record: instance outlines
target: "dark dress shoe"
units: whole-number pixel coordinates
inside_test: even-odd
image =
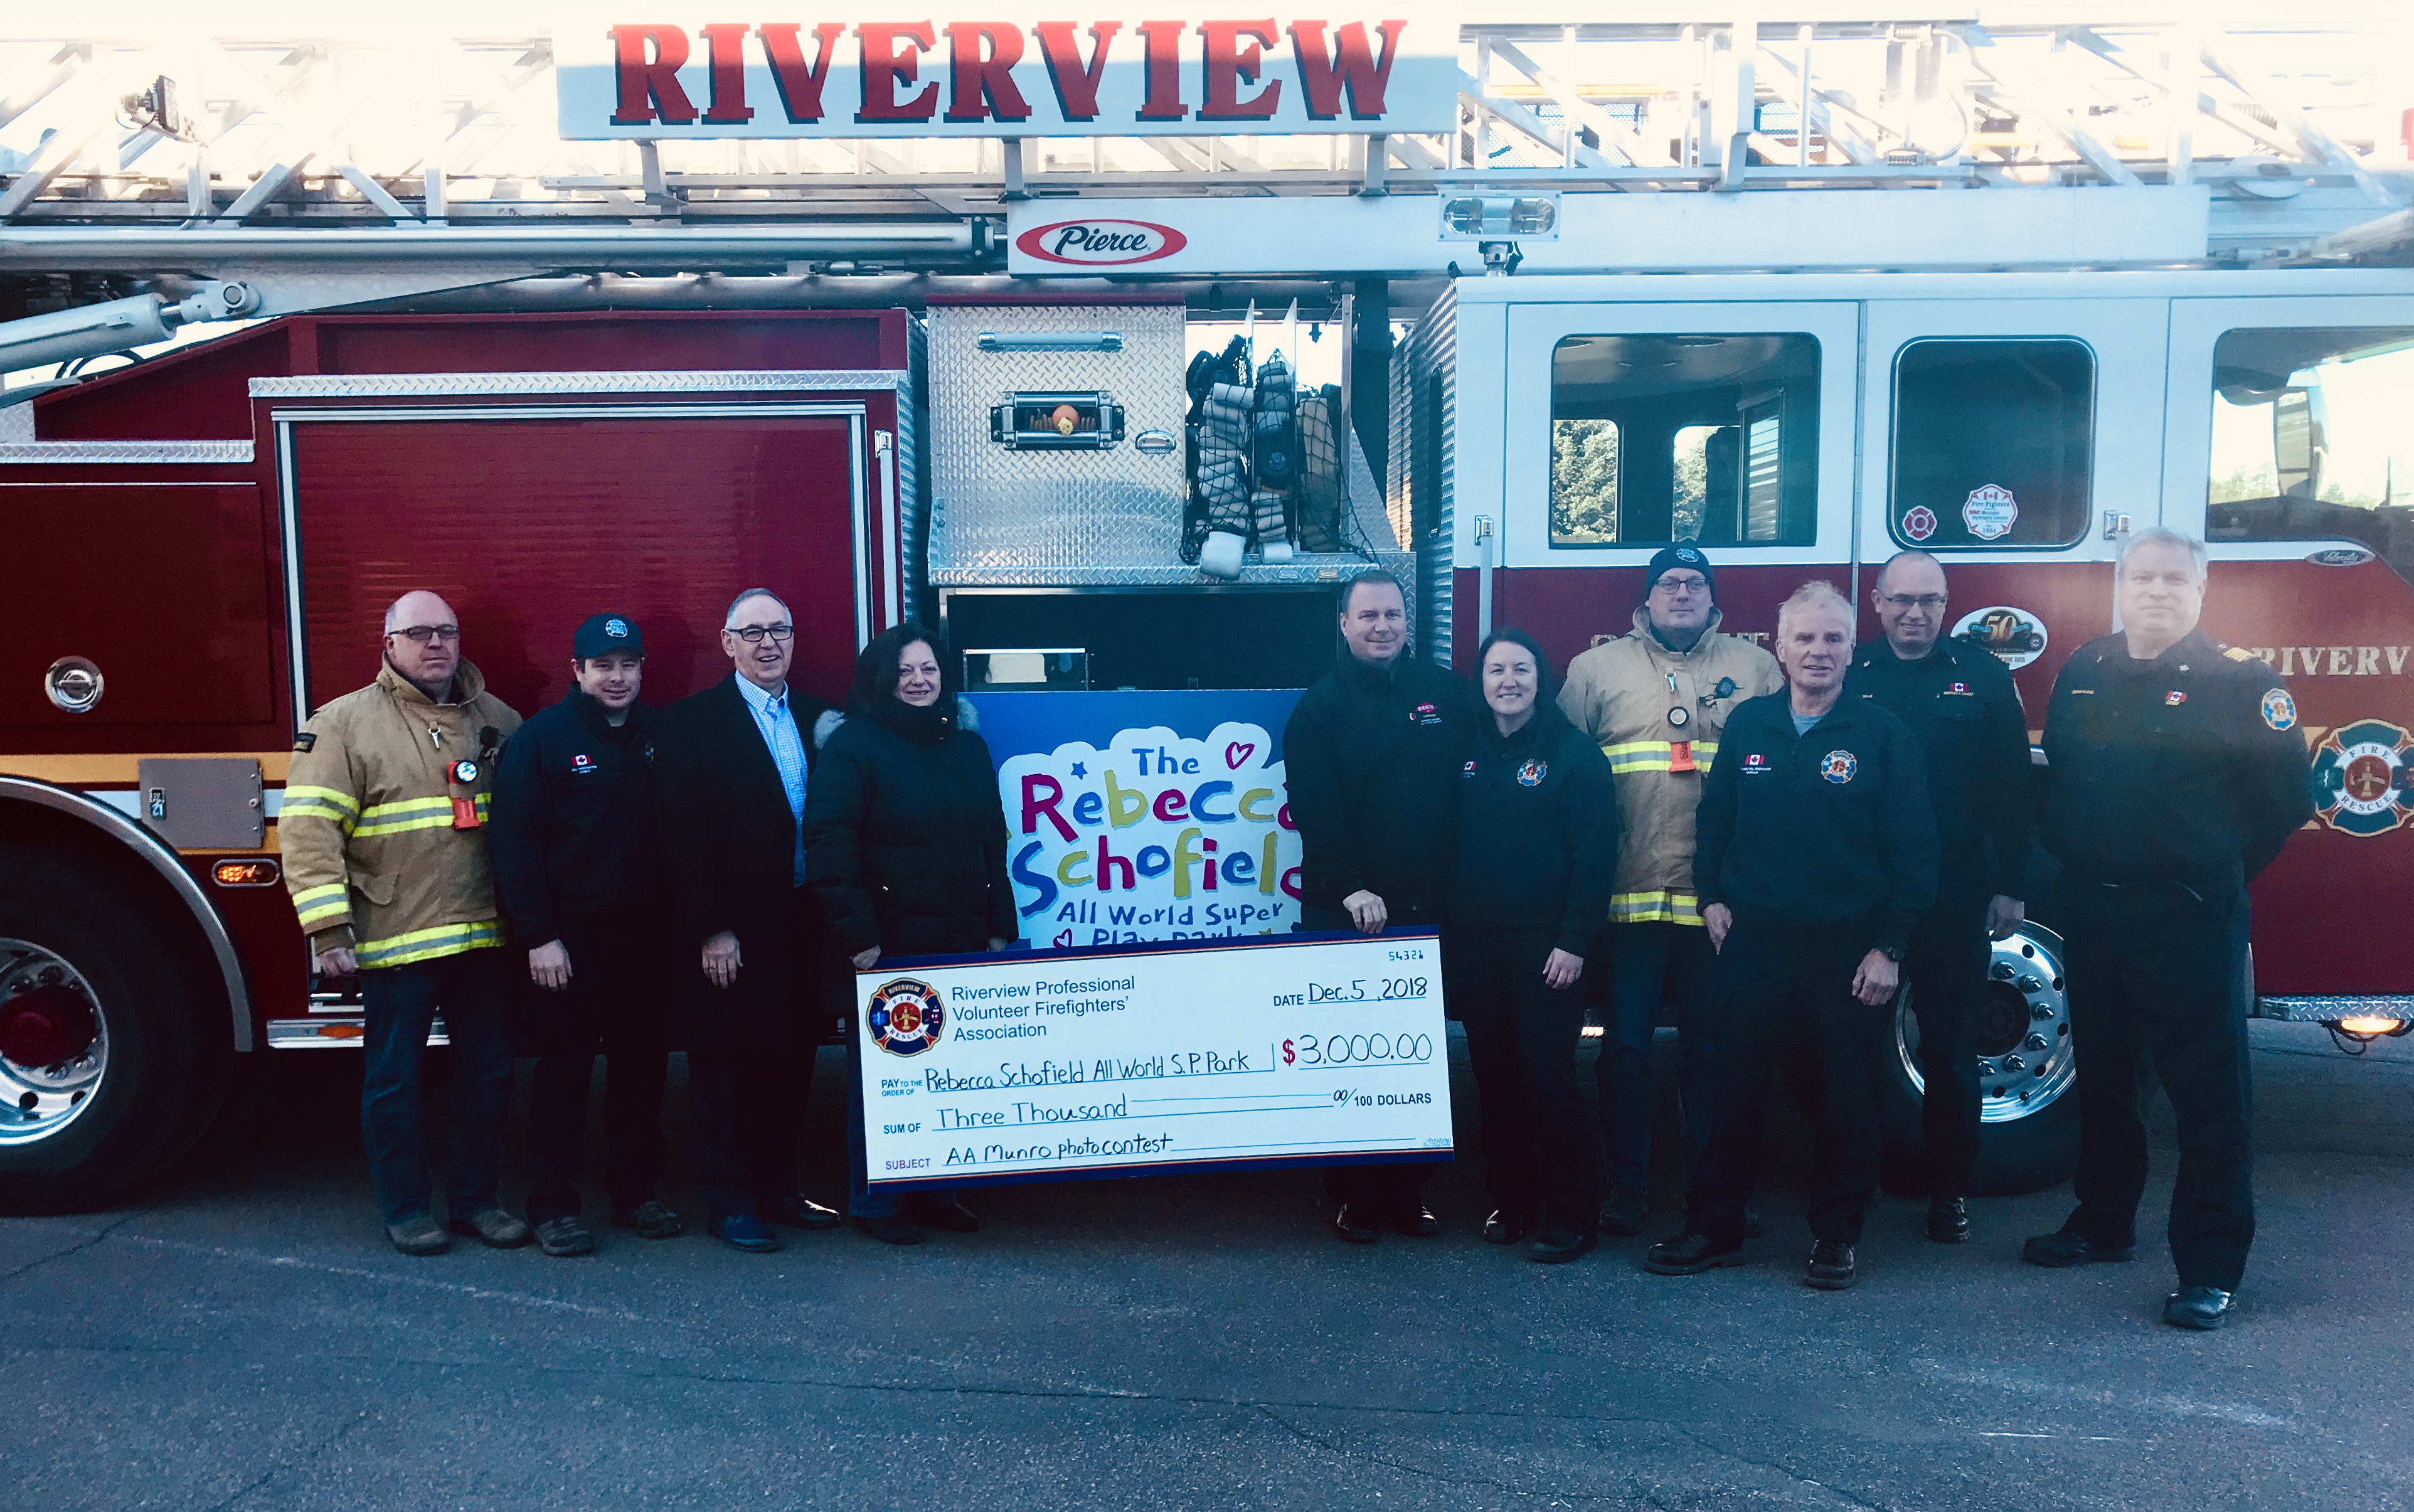
[[[640,1237],[650,1240],[665,1239],[679,1236],[684,1233],[684,1222],[678,1214],[657,1200],[649,1199],[633,1208],[616,1210],[613,1219],[614,1225],[633,1230]]]
[[[773,1252],[782,1249],[782,1241],[761,1219],[753,1214],[735,1214],[708,1223],[709,1234],[735,1249],[751,1253]]]
[[[2094,1263],[2124,1263],[2136,1261],[2137,1253],[2135,1244],[2116,1247],[2100,1246],[2073,1232],[2064,1230],[2025,1240],[2022,1253],[2025,1263],[2049,1268],[2060,1268]]]
[[[1852,1288],[1856,1282],[1856,1265],[1855,1246],[1838,1241],[1821,1240],[1814,1243],[1804,1275],[1804,1284],[1813,1288],[1826,1290],[1840,1290]]]
[[[958,1234],[978,1233],[982,1222],[976,1213],[959,1200],[946,1199],[924,1205],[917,1205],[911,1209],[915,1220],[926,1226]]]
[[[443,1229],[428,1214],[416,1214],[386,1226],[386,1233],[393,1247],[405,1255],[426,1256],[443,1253],[449,1250],[450,1242]]]
[[[1503,1246],[1515,1243],[1532,1231],[1536,1220],[1534,1215],[1504,1209],[1496,1209],[1486,1220],[1482,1233],[1486,1242]]]
[[[1543,1232],[1528,1248],[1528,1259],[1539,1264],[1563,1264],[1576,1259],[1595,1249],[1600,1241],[1596,1233],[1579,1233],[1566,1228],[1554,1228]]]
[[[782,1226],[803,1230],[825,1230],[839,1227],[843,1221],[843,1214],[797,1193],[781,1198],[766,1205],[765,1216],[768,1221]]]
[[[1346,1242],[1357,1245],[1371,1245],[1378,1240],[1380,1231],[1352,1213],[1350,1205],[1343,1204],[1338,1206],[1332,1220],[1331,1227],[1335,1235]]]
[[[578,1216],[565,1216],[534,1225],[535,1241],[545,1255],[556,1257],[575,1257],[592,1253],[595,1246],[592,1233]]]
[[[1645,1265],[1653,1273],[1662,1275],[1691,1275],[1714,1268],[1739,1266],[1747,1262],[1741,1244],[1721,1247],[1704,1235],[1690,1230],[1674,1238],[1651,1246],[1645,1255]]]
[[[1967,1243],[1972,1235],[1965,1199],[1957,1197],[1948,1199],[1932,1199],[1929,1205],[1926,1221],[1927,1237],[1932,1241],[1945,1244]]]
[[[1412,1205],[1401,1210],[1394,1218],[1393,1226],[1402,1235],[1418,1237],[1434,1237],[1438,1235],[1440,1227],[1438,1218],[1430,1209],[1422,1205]]]
[[[885,1243],[902,1246],[918,1245],[924,1241],[927,1234],[916,1222],[902,1214],[890,1214],[857,1217],[856,1224],[863,1233]]]
[[[2229,1314],[2233,1295],[2229,1292],[2208,1286],[2184,1286],[2168,1298],[2164,1312],[2164,1322],[2174,1326],[2197,1330],[2210,1330],[2223,1327]]]
[[[452,1220],[451,1229],[454,1234],[478,1238],[489,1247],[510,1249],[527,1245],[532,1238],[532,1231],[527,1223],[497,1205],[477,1210],[466,1220],[457,1218]]]
[[[1641,1188],[1618,1186],[1601,1205],[1598,1220],[1601,1234],[1620,1237],[1634,1236],[1642,1233],[1647,1220],[1648,1206],[1647,1191]]]
[[[1749,1239],[1763,1237],[1765,1232],[1762,1220],[1756,1211],[1747,1208],[1743,1217],[1742,1235],[1744,1238]]]

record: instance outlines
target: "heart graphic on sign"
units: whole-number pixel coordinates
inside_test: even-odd
[[[1226,754],[1228,769],[1236,770],[1253,756],[1257,748],[1253,742],[1235,742],[1228,743]]]
[[[1051,942],[1055,948],[1070,948],[1074,942],[1073,933],[1070,929],[1060,932]]]

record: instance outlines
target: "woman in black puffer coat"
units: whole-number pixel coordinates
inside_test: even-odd
[[[1007,831],[991,753],[979,735],[961,726],[950,658],[938,633],[911,622],[884,631],[860,654],[844,721],[829,737],[811,775],[804,821],[809,879],[825,909],[832,940],[860,971],[883,958],[1001,951],[1021,932],[1007,873]],[[920,1242],[922,1222],[965,1233],[978,1226],[973,1213],[949,1198],[925,1196],[902,1212],[893,1192],[866,1190],[859,1077],[851,1036],[849,1084],[854,1111],[849,1132],[855,1169],[851,1209],[863,1230],[892,1244]]]

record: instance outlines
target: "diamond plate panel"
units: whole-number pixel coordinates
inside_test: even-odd
[[[1177,306],[941,307],[929,311],[929,353],[932,517],[928,558],[932,583],[1204,581],[1179,561],[1180,518],[1186,491],[1181,446],[1155,457],[1139,451],[1133,442],[1144,430],[1165,430],[1180,441],[1186,406],[1183,310]],[[990,441],[990,410],[1018,390],[1106,389],[1125,408],[1125,441],[1103,452],[1013,451]],[[1006,335],[1112,330],[1124,337],[1121,352],[982,352],[976,343],[982,331]],[[1130,576],[1135,569],[1174,569],[1170,578]]]

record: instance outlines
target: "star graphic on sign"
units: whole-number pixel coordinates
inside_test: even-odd
[[[1070,769],[1072,775],[1078,778],[1086,777],[1086,771],[1083,763],[1074,762]]]

